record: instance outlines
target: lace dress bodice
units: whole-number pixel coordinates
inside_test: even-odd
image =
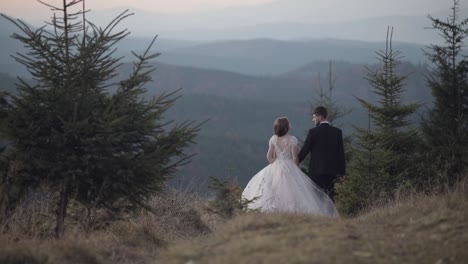
[[[275,151],[277,161],[278,160],[289,160],[293,161],[294,160],[293,155],[293,149],[297,147],[298,141],[296,137],[287,135],[288,136],[279,137],[275,135],[270,139],[270,140],[269,144],[273,146]]]

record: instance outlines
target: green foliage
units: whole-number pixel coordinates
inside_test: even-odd
[[[339,211],[346,214],[355,214],[360,211],[380,200],[385,199],[392,195],[395,187],[398,183],[397,178],[392,175],[388,172],[394,162],[396,161],[394,153],[386,149],[381,140],[373,133],[366,129],[357,128],[355,137],[351,147],[352,159],[347,168],[348,175],[345,182],[340,183],[336,185],[336,198]]]
[[[54,17],[51,23],[54,30],[50,32],[43,28],[33,30],[20,20],[16,21],[5,16],[21,30],[22,34],[14,34],[13,37],[29,48],[29,53],[17,55],[16,60],[25,66],[34,78],[35,86],[21,80],[17,87],[18,96],[9,96],[8,107],[3,107],[1,111],[6,113],[1,135],[11,142],[16,154],[16,161],[23,165],[17,176],[21,180],[20,189],[47,185],[51,192],[59,194],[57,210],[57,235],[61,236],[69,198],[75,200],[88,207],[88,217],[96,207],[113,210],[145,207],[148,198],[162,189],[166,180],[172,176],[180,165],[185,164],[189,157],[184,152],[184,148],[192,142],[200,127],[187,122],[168,126],[172,121],[163,120],[164,114],[175,102],[178,97],[173,93],[163,93],[149,100],[143,99],[146,85],[151,81],[150,73],[154,70],[147,62],[160,54],[148,54],[153,42],[142,55],[134,54],[137,58],[130,76],[116,84],[111,83],[120,64],[120,58],[112,58],[112,46],[129,34],[124,30],[114,34],[113,29],[124,19],[130,15],[127,11],[119,15],[104,29],[86,21],[84,12],[72,13],[70,8],[84,1],[71,1],[55,9],[63,12],[63,17]],[[109,94],[109,86],[115,89],[115,93]],[[81,15],[83,21],[76,21]]]
[[[457,177],[464,177],[468,162],[468,128],[468,61],[463,53],[464,41],[468,35],[468,17],[460,21],[459,16],[459,2],[454,0],[451,16],[446,20],[436,19],[429,15],[433,28],[437,30],[444,41],[442,45],[430,45],[426,54],[432,63],[432,71],[427,78],[428,85],[431,89],[434,100],[434,106],[429,112],[427,120],[423,120],[422,127],[426,145],[424,152],[427,162],[423,164],[426,169],[430,164],[437,171],[430,173],[431,178],[437,175],[448,175],[444,183],[453,184],[458,181]],[[434,181],[425,177],[421,181]],[[433,166],[436,160],[438,166]]]
[[[337,202],[342,206],[341,210],[347,213],[355,213],[373,203],[383,199],[388,199],[392,197],[395,190],[406,181],[411,180],[415,171],[414,162],[414,149],[418,143],[417,132],[410,128],[411,123],[410,117],[418,108],[420,104],[402,104],[403,82],[407,77],[394,72],[399,60],[400,53],[392,48],[392,34],[387,39],[386,50],[377,52],[378,58],[382,64],[382,68],[375,71],[369,71],[367,79],[373,88],[372,92],[378,96],[378,102],[374,104],[358,97],[359,102],[369,112],[369,127],[365,129],[356,129],[356,138],[353,145],[352,158],[349,165],[347,181],[337,186]],[[374,127],[371,129],[371,119]]]
[[[214,177],[210,177],[208,187],[211,191],[215,193],[213,200],[209,203],[207,207],[207,211],[228,219],[232,218],[239,213],[248,210],[248,205],[256,199],[250,200],[246,199],[242,197],[242,189],[238,184],[234,183],[229,183],[228,181],[219,179]]]

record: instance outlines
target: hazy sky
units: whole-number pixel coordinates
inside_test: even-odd
[[[319,14],[326,14],[331,15],[348,11],[360,16],[385,15],[394,14],[411,15],[419,10],[425,14],[429,11],[450,7],[454,0],[343,0],[255,0],[87,0],[86,4],[88,8],[96,10],[101,9],[121,8],[140,9],[151,12],[174,13],[181,13],[197,11],[206,11],[212,9],[240,6],[252,6],[275,2],[282,2],[281,6],[308,6],[316,10],[320,10]],[[39,3],[35,0],[0,0],[0,12],[16,17],[28,20],[44,19],[44,16],[50,14],[48,8]],[[42,1],[60,6],[63,0],[44,0]],[[467,7],[468,0],[459,0],[461,5]]]
[[[131,7],[141,9],[148,11],[171,13],[178,12],[176,13],[207,9],[224,8],[234,6],[246,6],[272,2],[274,0],[88,0],[86,3],[89,8],[94,9],[99,9],[125,7]],[[0,0],[0,11],[15,16],[21,17],[25,15],[31,15],[40,10],[44,10],[43,6],[35,0]],[[44,2],[59,5],[63,2],[60,0],[44,0]]]
[[[393,17],[392,21],[381,22],[386,26],[391,24],[399,28],[408,28],[412,27],[423,28],[429,24],[415,25],[414,21],[398,23],[400,21],[408,21],[401,16],[414,17],[427,21],[426,14],[437,14],[441,17],[446,17],[450,8],[453,4],[453,0],[87,0],[86,4],[88,9],[105,11],[91,12],[88,16],[92,21],[100,25],[106,24],[119,13],[127,8],[136,14],[125,22],[125,26],[136,35],[146,35],[157,32],[170,38],[188,37],[190,35],[207,35],[203,38],[211,38],[220,32],[232,32],[231,28],[240,29],[244,35],[249,28],[255,27],[251,36],[281,38],[281,34],[277,35],[278,30],[263,31],[262,25],[276,24],[319,25],[352,22],[376,17],[384,19],[388,17]],[[34,25],[42,25],[44,20],[49,20],[51,13],[49,9],[35,0],[0,0],[0,12],[19,18]],[[325,36],[332,37],[340,37],[339,33],[343,31],[351,31],[340,26]],[[355,25],[354,30],[360,30],[364,36],[371,24]],[[42,0],[53,5],[61,6],[63,0]],[[468,11],[468,0],[459,0],[461,7]],[[287,31],[296,30],[300,27],[289,25]],[[315,29],[305,35],[319,35]],[[438,11],[446,11],[442,15]]]
[[[274,2],[278,2],[278,0],[88,0],[86,3],[89,8],[94,9],[103,9],[127,7],[141,9],[152,12],[173,13],[179,13],[205,10],[238,6],[245,6],[262,4]],[[379,0],[293,0],[288,1],[283,0],[283,2],[293,5],[304,1],[313,6],[319,7],[333,7],[330,9],[347,9],[345,8],[360,6],[362,13],[366,13],[372,15],[372,10],[393,10],[402,12],[413,11],[418,7],[422,9],[430,9],[450,6],[453,0],[409,0],[401,1]],[[48,14],[48,10],[35,0],[0,0],[0,12],[23,18],[45,14]],[[44,0],[45,2],[60,5],[63,0]],[[460,0],[461,5],[466,7],[468,0]]]

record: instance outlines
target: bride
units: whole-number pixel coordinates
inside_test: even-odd
[[[255,175],[248,183],[242,194],[243,198],[254,201],[249,204],[249,209],[258,209],[263,212],[292,212],[316,214],[326,216],[339,216],[334,204],[327,194],[322,191],[309,177],[302,172],[298,166],[298,160],[296,147],[298,143],[297,138],[288,134],[290,127],[288,119],[284,117],[276,119],[274,123],[274,133],[269,142],[269,149],[267,154],[267,158],[270,164]]]

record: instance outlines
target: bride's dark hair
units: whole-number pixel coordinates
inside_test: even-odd
[[[277,118],[274,123],[274,133],[279,137],[281,137],[287,134],[289,130],[290,126],[289,121],[287,118],[288,117],[279,117],[281,118]]]

